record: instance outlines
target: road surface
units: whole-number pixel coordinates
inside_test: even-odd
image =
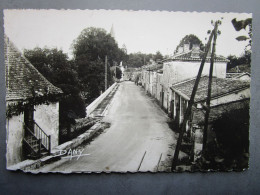
[[[152,171],[157,171],[158,163],[161,167],[161,162],[165,161],[173,151],[172,147],[176,142],[176,135],[169,127],[167,123],[168,117],[150,97],[146,95],[145,91],[140,86],[136,86],[133,82],[123,82],[120,85],[103,120],[103,121],[111,124],[110,128],[108,128],[90,143],[81,147],[84,149],[83,154],[90,154],[87,156],[81,156],[78,160],[75,158],[71,159],[62,159],[54,163],[44,166],[39,170],[43,172],[49,171],[56,172],[100,172],[104,171],[109,172],[121,172]]]

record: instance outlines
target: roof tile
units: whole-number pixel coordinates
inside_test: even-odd
[[[5,36],[4,50],[5,52],[5,63],[6,69],[5,73],[6,79],[6,101],[13,100],[23,100],[34,97],[38,97],[48,95],[56,95],[63,93],[61,89],[56,87],[51,83],[31,64],[14,45],[9,39],[9,38]]]
[[[247,81],[237,80],[226,79],[213,77],[212,82],[212,98],[222,95],[230,93],[234,91],[250,87],[250,82]],[[194,79],[187,80],[173,85],[171,89],[176,90],[184,94],[188,97],[190,97],[195,83],[196,78],[192,78]],[[195,98],[195,102],[199,102],[205,100],[206,100],[207,96],[208,88],[208,83],[209,77],[207,76],[203,76],[200,80],[196,94]]]

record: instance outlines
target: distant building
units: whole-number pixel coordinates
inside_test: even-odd
[[[112,36],[115,40],[115,35],[114,28],[113,24],[112,24],[110,32],[111,38]]]
[[[119,67],[122,73],[122,75],[120,81],[123,81],[125,76],[125,69],[123,65],[123,63],[121,60]]]
[[[6,108],[7,148],[6,158],[7,160],[7,167],[15,164],[29,158],[38,158],[50,152],[52,148],[58,145],[59,135],[59,98],[63,92],[48,81],[18,50],[10,40],[5,36],[4,44],[5,60],[6,92]]]
[[[141,77],[141,81],[142,85],[147,92],[154,97],[160,102],[162,93],[161,95],[162,82],[161,84],[162,78],[162,72],[163,64],[160,62],[154,62],[153,60],[152,64],[147,65],[142,67]]]

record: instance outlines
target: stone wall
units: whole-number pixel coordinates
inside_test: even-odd
[[[105,96],[106,98],[108,94],[116,87],[117,83],[115,83],[111,86],[103,93],[97,98],[88,106],[86,108],[86,116],[89,116],[95,109],[105,98]]]

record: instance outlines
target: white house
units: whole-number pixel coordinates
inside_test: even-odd
[[[59,98],[63,92],[52,84],[23,56],[9,39],[5,36],[4,48],[5,56],[5,65],[6,69],[5,73],[6,79],[6,118],[7,140],[7,151],[6,155],[7,163],[7,167],[15,164],[29,158],[38,158],[48,153],[50,153],[51,149],[58,145],[59,133]]]
[[[164,98],[163,102],[163,106],[167,111],[169,108],[171,96],[170,87],[174,84],[197,76],[201,63],[204,52],[200,50],[199,45],[194,44],[192,48],[193,49],[189,49],[189,44],[184,44],[184,47],[179,48],[179,52],[163,62],[163,78],[162,78]],[[226,78],[226,69],[228,60],[226,58],[219,56],[215,57],[214,65],[213,76],[220,78]],[[210,61],[210,55],[208,55],[204,66],[202,74],[205,75],[209,75]]]

